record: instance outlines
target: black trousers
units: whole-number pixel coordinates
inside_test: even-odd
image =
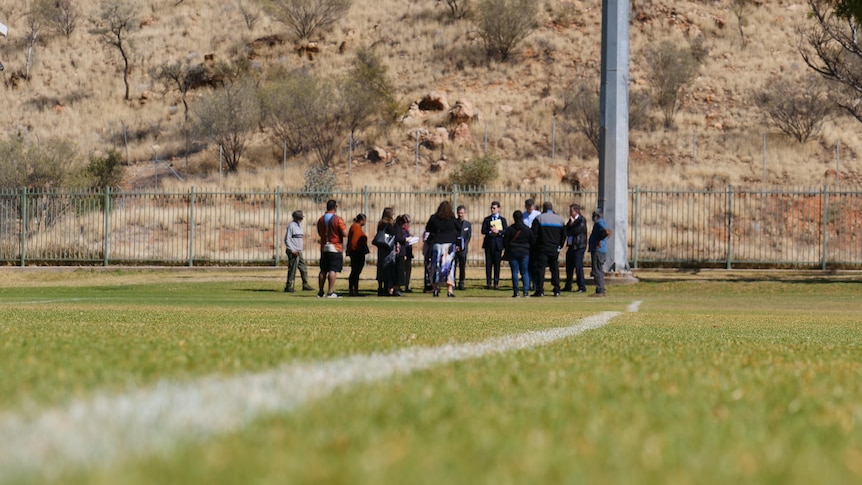
[[[552,287],[554,292],[558,293],[560,289],[559,253],[555,250],[551,252],[542,251],[538,253],[538,262],[537,266],[538,278],[536,285],[536,292],[540,294],[544,292],[545,272],[545,268],[550,267]]]
[[[566,254],[566,277],[565,288],[572,288],[574,279],[577,285],[577,289],[582,290],[586,290],[586,284],[584,272],[584,259],[586,248],[574,249],[569,248]]]
[[[458,275],[458,285],[463,286],[465,282],[465,276],[467,261],[467,249],[456,252],[455,262],[456,271]]]
[[[366,257],[364,253],[350,253],[350,261],[351,271],[348,279],[350,292],[359,292],[358,288],[360,276],[361,273],[364,268],[366,261]]]
[[[501,268],[502,254],[502,250],[496,248],[494,244],[489,247],[485,247],[485,261],[486,283],[487,286],[499,286],[499,281]]]

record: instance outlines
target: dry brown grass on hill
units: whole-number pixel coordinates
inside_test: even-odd
[[[311,67],[321,77],[342,73],[356,48],[371,47],[385,59],[402,108],[433,90],[443,90],[451,102],[469,100],[481,114],[471,127],[474,145],[460,148],[451,143],[434,150],[421,149],[418,176],[411,127],[397,124],[387,132],[363,134],[357,155],[374,144],[393,152],[396,162],[385,165],[359,160],[348,169],[345,148],[335,165],[342,188],[396,184],[427,188],[445,181],[447,172],[460,161],[482,154],[486,131],[489,148],[501,157],[500,186],[559,184],[561,171],[596,167],[596,153],[584,138],[568,133],[559,122],[553,144],[553,111],[574,77],[598,78],[601,12],[600,1],[543,0],[540,28],[529,37],[508,63],[488,61],[471,23],[449,20],[444,3],[433,0],[356,0],[349,15],[317,40],[321,50],[312,60],[296,55],[293,42],[255,49],[253,69],[265,80],[272,67]],[[10,27],[9,39],[0,39],[0,56],[6,66],[0,93],[7,133],[33,139],[54,135],[74,139],[85,154],[116,147],[125,155],[128,136],[129,186],[152,186],[157,169],[160,183],[172,187],[218,185],[218,150],[210,146],[185,158],[186,144],[181,132],[184,114],[178,93],[165,91],[151,80],[149,72],[164,62],[183,59],[202,62],[207,53],[222,61],[247,53],[252,40],[275,34],[288,39],[286,28],[262,14],[252,29],[247,28],[236,0],[157,0],[142,2],[141,29],[132,35],[131,102],[124,102],[119,57],[88,32],[98,7],[98,0],[81,0],[82,22],[69,39],[46,34],[37,48],[31,79],[14,82],[11,75],[23,67],[25,50],[22,45],[24,1],[0,0],[0,19]],[[685,42],[700,38],[709,53],[695,80],[684,88],[682,107],[671,130],[661,129],[657,111],[650,129],[631,132],[630,185],[710,187],[762,183],[765,156],[767,184],[814,185],[833,182],[827,171],[836,168],[836,144],[841,144],[841,179],[862,181],[862,143],[856,135],[858,123],[843,116],[827,124],[819,138],[800,146],[766,123],[749,98],[771,74],[804,70],[796,45],[795,27],[806,18],[807,6],[800,0],[761,3],[750,11],[745,31],[748,43],[743,46],[729,1],[646,1],[633,4],[631,30],[631,90],[647,89],[642,54],[647,45],[666,39]],[[307,159],[291,160],[284,171],[280,150],[261,132],[236,173],[221,182],[236,187],[300,187]],[[153,168],[154,151],[159,160],[170,160],[186,182],[173,178],[164,163]],[[428,129],[445,123],[445,115],[431,112],[421,124]],[[445,155],[448,169],[433,174],[428,167]],[[261,9],[253,0],[243,0],[244,8]],[[191,106],[200,92],[190,93]]]

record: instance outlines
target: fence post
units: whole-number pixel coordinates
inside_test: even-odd
[[[452,206],[454,207],[458,207],[458,184],[453,184],[452,189]]]
[[[28,191],[26,187],[22,187],[21,198],[21,222],[20,226],[21,230],[20,243],[20,266],[26,266],[26,242],[27,224],[28,204],[27,193]]]
[[[726,224],[727,236],[726,240],[727,250],[727,256],[726,269],[729,270],[732,268],[732,259],[733,255],[732,246],[732,198],[733,193],[732,186],[728,184],[727,191],[727,220]]]
[[[103,249],[103,266],[109,266],[109,228],[110,206],[110,187],[105,187],[103,207],[104,213],[104,226]]]
[[[188,266],[193,267],[194,249],[194,227],[195,223],[194,216],[194,206],[195,196],[194,187],[192,186],[189,190],[189,214],[188,218],[189,222],[189,231],[188,262]]]
[[[280,225],[279,225],[281,218],[280,214],[281,206],[281,188],[279,185],[276,190],[275,207],[275,220],[273,226],[276,228],[274,236],[275,239],[274,244],[274,258],[275,266],[278,267],[280,258],[280,249],[279,245]],[[351,142],[352,144],[352,137]]]
[[[821,200],[822,206],[821,227],[822,237],[821,246],[821,268],[824,272],[827,268],[827,199],[826,186],[824,185],[821,190]]]
[[[639,244],[638,238],[639,216],[639,197],[640,193],[638,184],[635,187],[633,210],[634,210],[634,222],[633,233],[634,231],[633,269],[638,269],[638,254]]]
[[[365,185],[363,191],[363,212],[368,218],[369,210],[369,190],[367,185]]]

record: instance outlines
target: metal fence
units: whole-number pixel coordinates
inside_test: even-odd
[[[525,198],[551,202],[564,215],[570,202],[589,208],[595,207],[597,194],[560,187],[545,187],[531,191],[498,189],[455,189],[423,192],[373,189],[323,194],[282,191],[200,191],[193,189],[183,192],[147,191],[0,191],[0,262],[12,265],[62,264],[243,265],[279,265],[285,262],[282,238],[293,210],[305,212],[306,258],[315,262],[319,257],[315,227],[316,218],[324,212],[325,198],[338,199],[340,213],[348,223],[358,213],[367,214],[371,234],[384,207],[392,207],[396,214],[408,213],[413,217],[412,233],[422,234],[424,223],[442,199],[466,206],[476,234],[493,201],[500,201],[503,215],[510,219],[513,210],[522,210]],[[848,188],[749,190],[729,187],[722,191],[704,191],[636,188],[630,191],[629,256],[632,268],[651,266],[857,268],[862,266],[862,191]],[[475,264],[484,260],[480,241],[473,241],[468,257]]]

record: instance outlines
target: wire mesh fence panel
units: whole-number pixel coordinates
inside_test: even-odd
[[[21,207],[22,194],[12,191],[0,191],[0,260],[7,262],[20,261],[21,249]]]
[[[853,265],[858,265],[862,257],[862,192],[848,190],[827,194],[828,205],[823,212],[825,220],[824,255],[824,265],[836,265],[840,266]]]
[[[707,263],[716,264],[725,262],[727,253],[725,212],[726,214],[726,194],[722,192],[706,191],[688,191],[657,189],[638,189],[636,202],[631,203],[637,211],[636,220],[630,219],[630,223],[637,225],[630,228],[632,234],[637,234],[637,253],[631,256],[639,263],[656,264],[680,264],[684,263],[701,264]]]
[[[755,265],[768,264],[788,266],[815,266],[821,264],[822,238],[822,227],[823,193],[808,191],[758,191],[754,192],[734,192],[732,201],[733,213],[733,260],[735,264]]]
[[[177,265],[214,264],[278,265],[285,263],[283,236],[294,210],[304,212],[305,256],[311,263],[319,260],[320,246],[316,223],[326,210],[326,201],[333,198],[348,227],[358,213],[367,215],[366,231],[372,238],[384,207],[392,207],[393,215],[410,214],[410,233],[422,237],[426,221],[444,199],[455,207],[463,204],[474,229],[467,260],[474,264],[483,263],[481,224],[495,201],[501,204],[501,213],[510,223],[514,210],[525,210],[525,201],[532,198],[538,206],[547,201],[566,219],[570,203],[580,203],[588,220],[599,194],[562,187],[544,187],[527,190],[457,187],[444,190],[364,189],[326,194],[274,191],[186,191],[182,192],[62,191],[0,191],[0,261],[6,264],[154,264]],[[630,195],[628,257],[637,266],[670,265],[817,267],[862,267],[862,194],[858,190],[798,189],[746,190],[729,187],[725,191],[636,188]]]

